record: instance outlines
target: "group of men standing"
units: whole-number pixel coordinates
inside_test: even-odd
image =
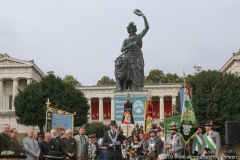
[[[203,130],[203,126],[198,126],[197,134],[195,135],[191,141],[190,146],[191,144],[190,151],[188,148],[183,142],[182,137],[178,135],[177,134],[178,129],[175,125],[169,128],[170,132],[171,135],[168,137],[164,146],[166,150],[168,155],[175,157],[180,156],[182,156],[182,152],[184,148],[185,149],[189,152],[191,156],[205,156],[209,155],[214,156],[220,156],[220,151],[221,141],[219,133],[212,130],[213,124],[214,123],[210,120],[209,120],[205,123],[204,127],[205,126],[206,133],[202,135]]]
[[[10,125],[6,124],[4,124],[2,128],[2,132],[0,134],[0,154],[3,150],[14,149],[20,151],[20,154],[24,154],[28,157],[26,159],[28,160],[45,159],[44,156],[48,154],[49,151],[60,151],[61,147],[60,141],[58,137],[57,136],[57,131],[52,129],[51,133],[47,133],[45,134],[45,138],[43,141],[39,142],[35,136],[36,133],[32,130],[28,130],[28,137],[27,137],[22,140],[22,144],[19,143],[17,139],[18,133],[17,129],[15,128],[10,129]]]
[[[46,155],[48,155],[49,151],[53,151],[62,152],[63,156],[67,157],[71,160],[95,160],[99,159],[99,146],[96,140],[96,136],[92,134],[86,137],[84,128],[79,128],[79,134],[73,137],[73,133],[71,129],[66,130],[66,134],[64,138],[58,138],[56,129],[51,130],[51,133],[46,133],[44,141],[38,142],[34,137],[34,130],[28,130],[28,137],[23,139],[22,145],[16,140],[18,132],[16,128],[10,129],[10,125],[4,124],[0,136],[0,153],[5,149],[10,149],[14,148],[20,151],[21,154],[25,154],[27,156],[26,160],[38,160],[36,159],[44,160]],[[140,148],[134,148],[142,151],[134,155],[141,159],[142,156],[151,160],[156,160],[162,154],[164,149],[166,150],[168,156],[177,157],[182,155],[182,151],[187,148],[184,143],[181,136],[177,135],[178,128],[172,125],[169,129],[171,135],[163,143],[163,138],[156,136],[157,131],[152,128],[149,132],[149,138],[145,140],[143,132],[141,132],[135,137],[139,137],[139,141],[135,138],[131,139],[138,142],[134,145]],[[205,126],[206,134],[202,134],[203,129],[200,125],[196,135],[191,142],[191,155],[196,156],[201,156],[209,154],[214,154],[215,156],[219,156],[221,142],[219,133],[212,131],[213,122],[210,120],[206,122]],[[106,160],[115,160],[130,159],[124,156],[130,153],[126,146],[128,145],[125,140],[128,139],[124,136],[122,131],[116,128],[117,125],[115,121],[111,121],[109,125],[110,129],[104,133],[103,144],[101,144],[107,148]]]

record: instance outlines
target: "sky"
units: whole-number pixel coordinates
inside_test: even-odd
[[[128,37],[127,28],[129,22],[134,22],[137,26],[139,34],[144,28],[144,23],[143,18],[138,16],[133,13],[134,9],[140,9],[147,18],[150,28],[148,32],[143,39],[143,46],[142,50],[145,63],[144,71],[146,77],[151,69],[159,69],[164,71],[164,73],[176,73],[180,76],[183,76],[183,69],[187,75],[196,72],[194,65],[201,65],[203,70],[213,69],[218,70],[231,58],[233,52],[238,52],[240,47],[240,22],[239,18],[240,12],[240,0],[228,0],[160,0],[156,1],[138,0],[73,0],[69,1],[65,0],[43,0],[39,1],[25,0],[0,0],[0,53],[6,53],[11,57],[23,60],[34,60],[35,63],[46,75],[48,71],[54,71],[55,75],[63,78],[66,75],[73,75],[82,85],[87,86],[95,85],[104,75],[114,79],[114,61],[121,53],[121,49],[124,39]]]

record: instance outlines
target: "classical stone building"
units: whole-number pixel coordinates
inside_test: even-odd
[[[89,120],[90,122],[95,121],[99,121],[103,122],[107,124],[111,120],[115,119],[114,92],[117,88],[114,86],[84,86],[82,87],[77,87],[82,91],[83,91],[91,107]],[[160,84],[156,85],[146,85],[145,88],[150,91],[151,90],[153,104],[153,108],[154,112],[153,111],[155,123],[156,122],[163,121],[164,118],[173,116],[172,115],[172,107],[176,102],[176,98],[178,94],[181,84]]]
[[[222,72],[230,73],[238,75],[240,75],[240,51],[237,53],[233,53],[233,55],[223,66],[220,70]]]
[[[33,127],[27,127],[17,124],[16,121],[15,110],[13,101],[15,96],[18,94],[18,89],[22,90],[27,85],[35,81],[40,81],[42,77],[46,76],[45,75],[37,66],[34,62],[33,60],[28,61],[16,59],[17,58],[13,58],[6,54],[4,54],[3,57],[0,57],[0,127],[4,124],[10,124],[12,128],[13,127],[18,128],[19,132],[24,132],[28,129]]]

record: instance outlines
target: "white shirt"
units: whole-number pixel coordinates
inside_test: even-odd
[[[198,145],[196,143],[195,150],[196,151],[198,152]],[[201,135],[203,134],[198,134]],[[197,136],[197,135],[196,134],[196,136]]]

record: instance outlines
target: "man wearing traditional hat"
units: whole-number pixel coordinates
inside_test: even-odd
[[[109,130],[104,133],[103,144],[103,145],[107,147],[107,156],[106,154],[107,160],[121,160],[122,158],[122,154],[121,145],[114,145],[113,142],[118,141],[120,141],[121,144],[123,139],[124,139],[123,134],[123,132],[116,129],[116,127],[117,125],[115,120],[112,120],[109,125],[110,126],[110,130]]]
[[[207,120],[206,125],[205,123],[205,128],[206,132],[203,137],[204,142],[203,149],[204,147],[206,151],[203,152],[205,155],[207,150],[208,151],[210,150],[211,155],[212,154],[215,154],[215,156],[219,156],[220,149],[221,143],[220,136],[218,132],[212,131],[213,124],[212,120]]]
[[[155,129],[151,129],[149,132],[150,137],[147,141],[146,139],[145,146],[145,152],[147,152],[147,158],[151,160],[156,160],[158,155],[162,153],[161,140],[161,139],[156,137],[156,132],[155,134],[156,130]]]
[[[172,155],[175,158],[179,157],[177,156],[182,156],[182,151],[185,147],[182,139],[179,135],[176,134],[178,130],[178,128],[174,125],[169,128],[169,129],[171,136],[170,136],[167,138],[165,144],[164,142],[164,147],[166,150],[168,154],[168,155]]]
[[[204,145],[203,140],[202,128],[199,124],[197,133],[196,135],[193,139],[192,143],[192,147],[191,151],[193,156],[200,156],[203,152],[204,151],[203,146]]]
[[[122,160],[128,160],[129,159],[129,155],[130,145],[128,143],[127,137],[125,136],[123,136],[123,144],[121,144],[122,154]]]
[[[90,134],[88,137],[89,141],[86,142],[84,147],[84,151],[85,159],[88,160],[95,160],[99,159],[99,147],[97,142],[95,142],[95,138],[96,138],[95,134]]]

